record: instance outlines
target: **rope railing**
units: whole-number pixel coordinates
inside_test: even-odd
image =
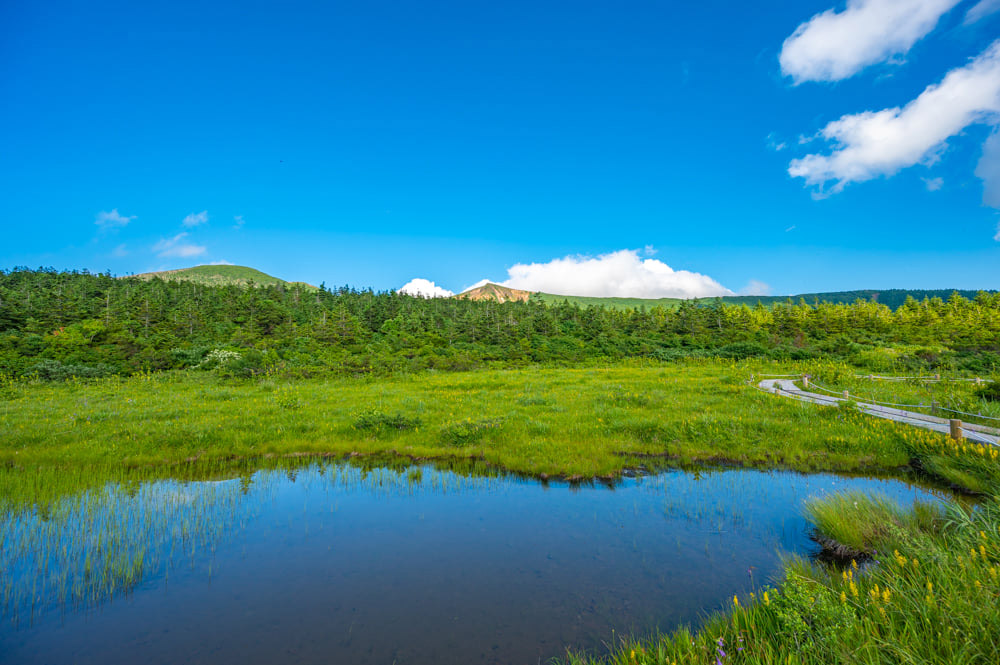
[[[861,398],[870,403],[886,406],[901,408],[921,408],[936,409],[947,412],[985,420],[1000,422],[1000,418],[975,413],[971,413],[944,407],[939,405],[935,406],[922,403],[918,404],[907,404],[893,403],[872,398]],[[810,379],[809,382],[809,387],[815,387],[836,396],[842,396],[844,391],[836,391],[826,387]]]
[[[865,401],[880,405],[903,408],[928,408],[928,405],[922,404],[906,404],[892,403],[871,398],[863,398]],[[839,396],[842,396],[844,391],[835,391],[819,384],[810,379],[809,384],[810,388],[814,386],[831,394]]]
[[[979,418],[987,420],[996,421],[1000,421],[1000,418],[993,417],[980,414],[974,414],[952,409],[942,407],[938,407],[940,410],[963,415],[971,417]]]
[[[863,402],[859,405],[863,410],[871,415],[934,430],[940,427],[941,420],[931,421],[922,420],[918,418],[927,414],[915,413],[892,413],[880,410],[878,406],[886,406],[916,408],[928,408],[926,404],[906,405],[871,400],[872,404]],[[768,389],[753,381],[753,375],[750,384],[759,391],[771,394],[780,393],[795,399],[823,403],[818,400],[829,400],[835,402],[836,398],[800,390],[791,391],[783,388],[776,382]],[[958,431],[961,437],[977,443],[1000,447],[1000,442],[992,440],[991,436],[969,428],[973,423],[963,423],[957,420],[951,420],[953,438]],[[991,420],[1000,420],[1000,418],[995,418],[948,409],[943,410],[971,417],[979,417]],[[836,395],[843,395],[810,380],[808,385]],[[872,408],[865,409],[866,404]],[[907,419],[907,415],[915,417]]]
[[[939,375],[927,376],[886,376],[870,374],[855,374],[854,377],[861,379],[893,381],[904,381],[908,380],[932,382],[968,382],[983,383],[988,380],[979,377],[972,378],[962,377],[958,377],[944,378]]]

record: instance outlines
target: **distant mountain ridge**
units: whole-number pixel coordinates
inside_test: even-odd
[[[728,304],[767,305],[790,301],[797,303],[802,300],[811,305],[817,302],[826,302],[836,304],[850,304],[860,299],[884,304],[894,310],[903,305],[909,295],[918,301],[927,298],[940,298],[946,301],[954,292],[971,301],[980,291],[957,289],[888,289],[884,290],[860,290],[798,294],[785,296],[730,296],[690,299],[700,304],[709,304],[720,301]],[[567,302],[583,307],[592,306],[602,306],[614,309],[633,309],[641,307],[675,307],[686,300],[677,298],[660,298],[656,299],[562,295],[514,289],[493,283],[489,283],[456,295],[457,298],[468,298],[476,300],[516,301],[526,301],[533,298],[548,304]],[[991,293],[996,291],[984,290]]]
[[[244,286],[252,283],[257,286],[301,286],[310,290],[318,290],[315,286],[302,282],[289,282],[250,267],[231,265],[202,265],[189,268],[145,273],[134,275],[135,278],[146,280],[155,279],[187,281],[214,286],[230,285],[231,284]]]

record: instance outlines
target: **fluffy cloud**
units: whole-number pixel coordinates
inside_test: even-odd
[[[415,278],[410,281],[400,288],[398,292],[407,294],[412,296],[429,298],[436,297],[448,297],[454,295],[453,292],[438,286],[432,281],[420,278]]]
[[[847,78],[870,65],[888,61],[909,51],[912,46],[935,27],[940,17],[958,4],[961,0],[847,0],[846,8],[840,12],[830,9],[813,17],[799,26],[792,35],[785,40],[779,59],[782,72],[798,83],[806,81],[834,81]]]
[[[975,175],[983,180],[983,204],[1000,209],[1000,130],[993,132],[984,144],[983,153],[976,167]]]
[[[791,176],[804,178],[807,184],[823,188],[829,181],[834,183],[831,191],[838,192],[847,184],[895,174],[901,169],[922,162],[931,163],[936,159],[946,140],[970,125],[979,122],[996,122],[1000,111],[1000,39],[967,65],[950,71],[939,84],[927,87],[919,96],[904,107],[844,116],[828,124],[820,132],[821,137],[833,143],[834,149],[828,154],[811,154],[791,162],[788,171]]]
[[[136,219],[136,216],[122,216],[116,208],[109,212],[105,211],[99,212],[96,217],[95,223],[103,231],[123,227]]]
[[[997,227],[996,233],[993,239],[996,241],[1000,242],[1000,222],[998,222]]]
[[[1000,10],[1000,0],[981,0],[977,4],[970,8],[966,14],[964,21],[965,26],[976,22],[985,17],[999,10]]]
[[[207,223],[208,219],[207,210],[201,212],[188,214],[182,221],[182,226],[189,228],[195,227]]]
[[[943,178],[939,177],[935,177],[933,178],[922,178],[927,190],[932,192],[940,190],[943,186],[944,182]]]
[[[233,263],[224,259],[220,259],[220,260],[213,261],[208,264],[211,265],[216,266],[225,265],[234,265]]]
[[[183,242],[188,235],[185,231],[171,238],[167,239],[162,239],[152,247],[152,251],[156,252],[159,257],[173,257],[188,258],[201,255],[206,252],[206,247]]]
[[[239,230],[245,225],[245,221],[242,215],[235,215],[234,220],[233,229]]]
[[[637,250],[622,250],[596,257],[582,256],[570,256],[545,263],[517,264],[508,269],[509,279],[500,283],[508,287],[532,291],[539,291],[561,295],[652,298],[668,297],[685,298],[733,295],[731,291],[709,277],[698,273],[673,269],[658,259],[641,259]]]
[[[766,296],[771,294],[772,289],[767,283],[757,280],[751,279],[748,284],[739,291],[739,295],[754,296]]]

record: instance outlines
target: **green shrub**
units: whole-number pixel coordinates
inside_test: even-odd
[[[71,378],[97,378],[107,376],[114,373],[114,368],[105,364],[88,365],[78,364],[65,364],[56,360],[43,360],[30,368],[29,373],[35,374],[39,379],[47,381],[64,381]]]
[[[419,418],[407,416],[400,412],[389,414],[373,409],[357,414],[352,426],[355,430],[376,433],[411,430],[420,426],[421,422]]]
[[[994,380],[976,389],[976,394],[982,399],[994,402],[1000,402],[1000,380]]]
[[[458,447],[466,446],[481,441],[485,436],[499,431],[503,424],[502,419],[483,419],[475,421],[469,420],[451,423],[443,427],[440,434],[442,440],[445,444]]]

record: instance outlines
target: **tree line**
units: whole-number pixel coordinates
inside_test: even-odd
[[[304,376],[326,373],[360,375],[431,369],[455,370],[536,364],[571,364],[641,357],[668,360],[692,356],[789,359],[837,358],[871,370],[956,369],[984,373],[1000,371],[1000,294],[981,292],[971,299],[954,292],[950,298],[908,299],[897,309],[863,299],[852,303],[780,302],[767,305],[729,304],[719,301],[683,301],[679,306],[621,310],[564,303],[475,301],[460,299],[421,299],[396,292],[344,287],[314,291],[295,285],[212,286],[183,281],[145,280],[85,272],[17,268],[0,272],[0,374],[54,379],[209,366],[224,356],[235,374],[250,375],[269,369]]]

